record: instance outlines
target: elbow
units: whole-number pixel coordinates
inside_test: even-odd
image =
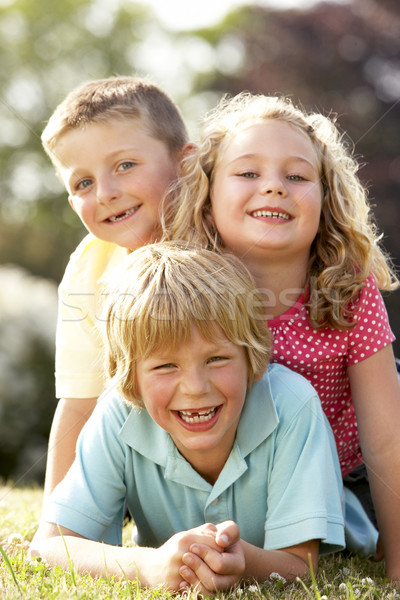
[[[38,529],[33,538],[28,550],[28,556],[32,558],[42,557],[43,558],[48,559],[49,551],[49,547],[53,539],[60,536],[60,533],[58,529],[57,525],[49,523],[41,523]]]
[[[44,539],[38,539],[36,535],[35,535],[31,543],[30,544],[28,551],[28,557],[31,558],[37,558],[39,557],[46,558],[46,540]]]
[[[315,557],[310,554],[308,556],[308,562],[302,558],[297,562],[295,570],[286,578],[290,582],[295,580],[298,578],[306,578],[310,577],[313,578],[317,574],[318,570],[318,557]]]
[[[36,539],[34,537],[29,547],[28,552],[28,557],[31,559],[38,558],[42,558],[47,559],[46,552],[46,544],[44,540],[40,541]]]

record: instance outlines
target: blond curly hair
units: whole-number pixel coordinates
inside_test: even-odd
[[[267,120],[276,119],[296,127],[308,136],[316,150],[319,162],[323,195],[319,229],[311,247],[308,268],[309,300],[308,304],[311,322],[314,327],[330,326],[338,329],[351,328],[355,325],[350,306],[362,289],[368,276],[373,273],[380,290],[394,290],[399,284],[389,257],[379,244],[381,238],[371,215],[367,192],[357,176],[359,165],[334,120],[317,113],[308,113],[284,97],[259,95],[243,92],[232,98],[225,96],[205,118],[197,151],[186,156],[182,165],[181,177],[173,190],[174,197],[164,215],[164,239],[179,239],[192,241],[216,251],[223,252],[224,246],[213,221],[210,196],[215,171],[224,146],[239,130]]]

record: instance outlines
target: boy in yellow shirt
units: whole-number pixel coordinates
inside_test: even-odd
[[[59,308],[56,344],[56,394],[59,399],[50,435],[46,474],[45,499],[62,479],[74,460],[76,440],[104,388],[102,377],[102,345],[96,329],[100,308],[102,283],[130,251],[156,240],[160,232],[160,214],[162,202],[169,187],[176,177],[181,157],[191,147],[180,111],[170,97],[147,79],[135,77],[115,77],[86,83],[71,92],[55,110],[42,134],[43,145],[67,191],[69,203],[89,232],[71,256],[59,289]]]

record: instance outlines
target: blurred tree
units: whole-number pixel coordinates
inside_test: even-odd
[[[54,344],[57,302],[57,291],[55,283],[32,276],[20,267],[0,266],[0,476],[6,478],[11,477],[16,481],[37,481],[43,479],[46,459],[47,441],[55,405],[53,375],[54,369]]]

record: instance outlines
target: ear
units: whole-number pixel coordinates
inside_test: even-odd
[[[187,142],[181,149],[178,154],[179,161],[180,160],[181,160],[190,154],[195,152],[197,149],[197,145],[193,142]]]
[[[74,203],[73,198],[70,194],[68,197],[68,201],[71,207],[75,213],[77,212],[74,206]]]
[[[254,383],[260,380],[263,376],[265,372],[265,370],[263,373],[255,375],[253,381]]]

